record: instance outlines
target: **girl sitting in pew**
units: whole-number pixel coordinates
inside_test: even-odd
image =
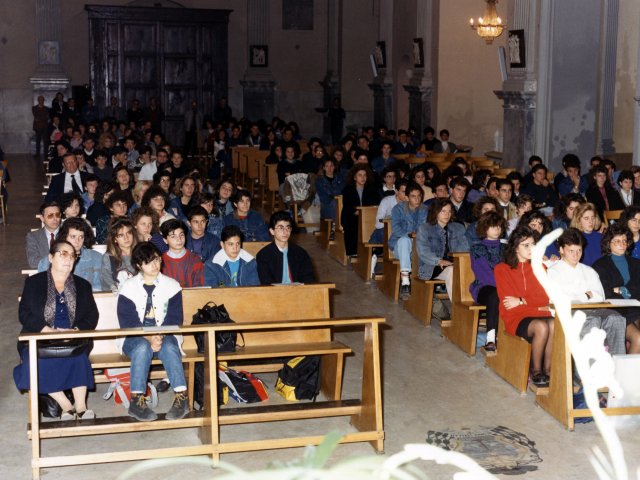
[[[358,206],[371,206],[378,205],[380,200],[374,182],[374,175],[367,164],[357,164],[349,171],[347,183],[342,193],[343,197],[343,206],[340,220],[344,233],[345,249],[347,257],[357,257],[358,221]]]
[[[640,259],[640,207],[634,206],[630,206],[623,211],[618,221],[618,223],[625,226],[630,230],[632,237],[632,243],[633,245],[630,252],[630,256],[636,259]]]
[[[507,227],[507,223],[503,216],[494,211],[490,211],[481,215],[477,223],[477,235],[481,240],[470,247],[470,255],[471,265],[475,278],[469,288],[475,302],[486,307],[486,323],[487,335],[485,347],[485,351],[490,352],[496,351],[496,331],[498,327],[499,307],[499,300],[497,292],[494,271],[495,267],[502,260],[505,248],[505,244],[500,241]]]
[[[595,206],[591,203],[585,203],[576,208],[570,227],[575,228],[581,231],[586,243],[584,247],[581,263],[591,267],[602,255],[601,250],[601,245],[603,238],[603,234],[599,231],[602,225],[600,217]]]
[[[507,333],[523,338],[531,344],[531,377],[534,384],[539,387],[548,387],[551,365],[554,321],[549,310],[549,298],[534,274],[530,263],[537,233],[527,226],[519,226],[511,235],[504,254],[504,262],[497,265],[494,270],[496,287],[499,300],[499,313],[504,323],[504,328]]]
[[[477,233],[478,219],[485,213],[492,211],[497,212],[499,208],[499,204],[496,198],[486,196],[482,196],[473,204],[472,215],[476,220],[467,227],[465,233],[469,246],[473,246],[475,244],[480,242],[481,240]]]

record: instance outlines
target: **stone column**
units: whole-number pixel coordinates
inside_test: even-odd
[[[437,76],[439,24],[439,0],[417,0],[416,7],[416,38],[421,38],[423,42],[423,52],[424,62],[422,67],[414,68],[413,75],[408,85],[402,86],[409,94],[409,125],[414,126],[421,137],[424,128],[434,124],[435,114],[435,104],[434,100],[436,87],[434,80]]]
[[[373,91],[374,103],[374,126],[385,125],[389,128],[391,128],[393,124],[392,100],[393,84],[389,83],[372,83],[367,86]]]
[[[601,84],[600,125],[600,142],[603,155],[615,154],[613,135],[614,106],[615,94],[616,72],[617,41],[618,29],[619,0],[605,0],[605,8],[603,26],[603,33],[602,37],[604,40],[601,46],[602,64],[603,66]]]
[[[634,116],[634,128],[633,151],[632,165],[640,165],[640,68],[638,68],[636,75],[636,94],[634,98],[635,102],[636,102]],[[637,47],[638,55],[637,59],[638,63],[636,64],[640,65],[640,41]]]
[[[243,115],[252,120],[264,119],[269,120],[274,116],[275,108],[275,93],[276,83],[269,67],[269,59],[273,52],[267,51],[266,66],[251,66],[252,46],[264,46],[269,47],[269,29],[270,17],[269,0],[247,0],[247,28],[248,36],[247,68],[243,78],[240,82],[243,87]]]
[[[493,91],[497,97],[503,101],[504,117],[504,125],[508,127],[504,129],[502,167],[519,169],[522,165],[535,152],[535,108],[536,94],[517,90],[511,91]]]
[[[318,111],[323,114],[323,140],[328,143],[332,142],[331,135],[330,121],[326,113],[331,106],[334,98],[340,97],[341,91],[341,86],[342,40],[342,30],[343,4],[342,0],[328,0],[327,11],[327,39],[326,43],[327,57],[326,73],[323,79],[319,82],[323,89],[323,105]]]
[[[393,54],[393,28],[394,2],[388,1],[383,1],[379,3],[379,36],[378,34],[379,41],[385,41],[385,68],[378,67],[378,74],[368,86],[373,91],[374,107],[374,127],[384,124],[390,129],[395,125],[393,115],[393,80],[392,76]]]
[[[37,41],[35,54],[37,67],[30,80],[33,91],[33,102],[35,106],[38,95],[43,95],[45,99],[45,104],[49,105],[59,90],[65,95],[65,100],[69,95],[70,80],[63,70],[61,60],[62,55],[60,38],[61,24],[60,20],[61,16],[59,0],[35,0],[36,37]]]

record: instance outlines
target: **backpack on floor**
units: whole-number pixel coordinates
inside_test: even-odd
[[[280,395],[287,400],[291,401],[306,400],[315,400],[320,390],[319,384],[320,380],[320,356],[301,356],[295,357],[286,362],[283,367],[278,373],[278,377],[275,388]]]
[[[201,361],[195,364],[194,373],[194,391],[193,395],[194,399],[194,409],[197,402],[200,411],[204,409],[204,365]],[[229,388],[218,379],[217,382],[217,391],[218,405],[226,405],[228,402],[229,394],[228,396]]]
[[[112,368],[110,369],[105,369],[104,373],[111,382],[107,391],[103,396],[103,400],[107,400],[113,396],[116,404],[121,404],[127,409],[130,404],[130,368]],[[151,408],[155,408],[158,403],[158,396],[156,387],[150,381],[147,385],[147,390],[145,394]]]
[[[228,387],[228,395],[238,403],[255,403],[268,400],[268,396],[264,384],[259,378],[248,372],[234,370],[220,365],[218,372],[218,379]]]

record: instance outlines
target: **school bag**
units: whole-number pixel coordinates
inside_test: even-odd
[[[301,356],[295,357],[286,362],[281,370],[279,370],[275,390],[284,398],[289,401],[308,400],[315,400],[320,390],[319,382],[320,378],[320,356]]]

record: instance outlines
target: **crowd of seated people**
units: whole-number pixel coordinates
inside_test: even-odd
[[[476,302],[487,307],[487,351],[497,351],[498,317],[503,319],[506,331],[532,343],[532,381],[541,387],[549,383],[553,323],[547,295],[535,277],[530,264],[532,248],[541,236],[556,228],[564,228],[565,234],[544,253],[549,273],[570,289],[565,293],[585,302],[613,297],[640,298],[640,223],[640,170],[618,172],[614,163],[594,156],[588,173],[581,174],[581,161],[573,154],[563,158],[563,171],[550,181],[541,158],[533,156],[525,176],[515,171],[498,179],[490,170],[475,169],[464,157],[455,158],[457,149],[446,130],[425,129],[420,139],[414,129],[396,130],[367,127],[329,147],[313,136],[306,142],[307,152],[302,154],[298,126],[275,117],[272,122],[205,118],[203,151],[214,159],[205,166],[196,156],[183,156],[136,106],[129,119],[111,117],[85,124],[55,114],[50,121],[52,147],[48,170],[55,174],[40,212],[42,228],[27,235],[27,264],[62,277],[63,266],[51,261],[63,250],[74,260],[73,277],[86,280],[94,291],[111,290],[122,294],[122,326],[178,321],[177,310],[160,319],[150,298],[155,287],[179,311],[181,289],[200,286],[231,287],[316,281],[309,255],[289,240],[296,221],[287,210],[273,213],[268,224],[252,204],[252,193],[231,181],[231,147],[246,145],[269,151],[267,162],[275,164],[282,193],[288,176],[302,173],[313,177],[316,185],[314,203],[319,204],[322,218],[331,219],[344,230],[345,255],[357,258],[358,206],[378,206],[376,225],[370,243],[383,243],[382,219],[392,221],[388,247],[400,263],[400,292],[405,299],[411,294],[412,274],[423,280],[443,280],[450,300],[453,292],[453,253],[469,252],[475,280],[467,287]],[[640,314],[632,308],[615,311],[593,310],[589,323],[605,329],[610,352],[640,352]],[[145,344],[128,346],[124,352],[142,366],[136,375],[136,391],[153,355],[173,366],[169,376],[176,395],[171,418],[186,414],[183,374],[175,366],[173,341],[152,337]],[[450,153],[454,157],[445,169],[427,159],[412,167],[405,157],[428,152]],[[156,419],[139,395],[129,414],[142,421]],[[243,248],[243,242],[272,242],[255,257]],[[612,209],[625,209],[618,222],[610,226],[604,214]],[[96,241],[107,246],[105,255],[91,248]],[[416,250],[419,272],[412,272],[411,256]],[[582,282],[563,282],[563,278],[580,273]],[[335,197],[342,194],[342,210],[337,218]],[[55,329],[57,319],[47,318],[47,325]],[[61,401],[64,411],[70,411],[68,402]],[[87,409],[80,401],[75,411]]]

